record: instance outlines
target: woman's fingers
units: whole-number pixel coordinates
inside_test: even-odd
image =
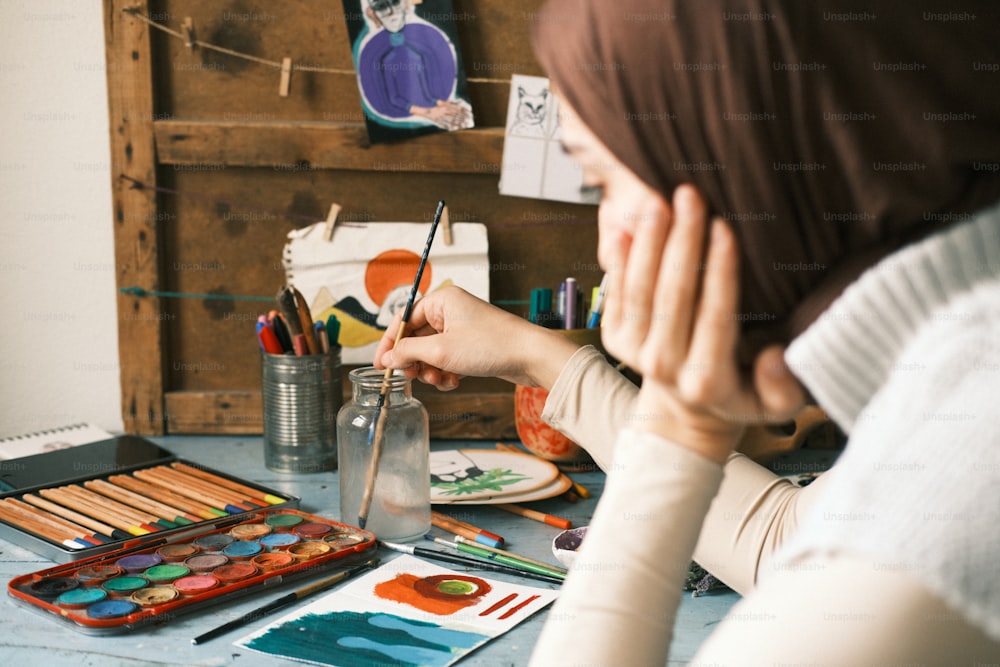
[[[692,186],[681,186],[676,189],[673,200],[673,221],[669,240],[664,248],[655,287],[656,297],[650,323],[649,335],[651,340],[662,341],[657,350],[651,346],[646,350],[649,364],[658,363],[668,379],[672,379],[684,368],[692,342],[692,331],[697,313],[699,295],[702,291],[706,228],[708,224],[706,204]]]
[[[678,380],[679,391],[688,399],[699,403],[721,404],[740,390],[739,373],[735,362],[734,351],[739,332],[736,314],[739,302],[738,273],[738,257],[733,231],[722,220],[713,220],[711,224],[708,247],[703,265],[700,299],[696,306],[689,350]]]

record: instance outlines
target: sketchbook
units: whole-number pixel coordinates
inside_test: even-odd
[[[402,555],[316,601],[235,642],[238,647],[295,660],[336,667],[366,667],[373,664],[443,667],[452,664],[480,646],[508,631],[554,601],[559,591],[492,580],[469,573],[458,573],[408,555]]]
[[[99,428],[86,423],[79,423],[71,425],[3,438],[0,438],[0,460],[13,459],[98,441],[113,438],[112,434]]]

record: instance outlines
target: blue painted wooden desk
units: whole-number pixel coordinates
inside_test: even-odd
[[[316,598],[308,599],[202,645],[191,645],[190,638],[258,607],[305,582],[299,582],[287,587],[181,617],[160,627],[117,636],[92,636],[71,630],[57,622],[16,606],[9,598],[0,604],[0,657],[4,664],[56,667],[176,665],[214,667],[229,665],[245,667],[302,665],[297,662],[277,660],[232,646],[232,642]],[[297,475],[272,472],[264,466],[262,439],[254,436],[171,436],[150,438],[179,457],[301,497],[301,510],[340,520],[337,472]],[[503,536],[512,552],[554,563],[550,542],[559,529],[487,506],[463,506],[460,512],[439,507],[443,511]],[[684,664],[739,597],[729,591],[693,598],[685,594],[679,612],[670,664]],[[549,610],[542,611],[458,663],[464,667],[489,667],[526,665]],[[587,525],[603,488],[604,474],[598,472],[572,475],[592,492],[592,497],[572,504],[561,497],[534,503],[529,506],[572,520],[574,526]],[[0,573],[5,583],[15,576],[51,567],[53,563],[27,550],[0,540]],[[435,441],[431,448],[492,447],[493,443],[478,441]],[[530,585],[550,586],[541,582],[490,572],[487,576]],[[381,550],[383,563],[399,555]],[[449,536],[434,527],[434,534]]]

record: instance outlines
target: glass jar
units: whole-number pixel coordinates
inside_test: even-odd
[[[408,541],[420,538],[429,531],[431,518],[429,458],[429,423],[428,414],[422,403],[413,397],[410,380],[401,373],[390,375],[386,396],[381,410],[383,422],[382,443],[373,493],[365,527],[380,539],[391,541]],[[370,366],[352,370],[349,374],[354,397],[340,409],[337,419],[337,435],[341,520],[350,525],[357,525],[372,458],[375,414],[385,372]]]

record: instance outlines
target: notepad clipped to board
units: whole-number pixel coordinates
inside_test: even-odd
[[[399,222],[378,222],[337,224],[329,241],[326,237],[327,223],[321,222],[289,233],[283,254],[286,280],[303,294],[315,319],[325,321],[334,314],[340,322],[339,342],[342,347],[341,358],[343,364],[371,364],[377,344],[396,312],[404,308],[413,283],[431,223]],[[487,301],[489,297],[489,263],[486,225],[478,223],[451,223],[451,245],[446,244],[441,233],[434,238],[417,296],[422,296],[452,283]]]

